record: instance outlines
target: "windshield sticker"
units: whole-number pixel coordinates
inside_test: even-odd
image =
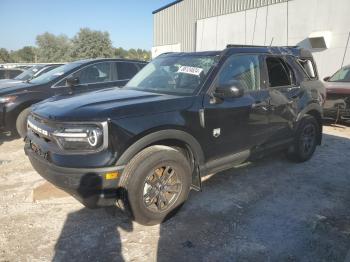
[[[187,66],[181,66],[178,71],[178,73],[182,73],[194,75],[199,76],[203,70],[202,68],[193,67]]]

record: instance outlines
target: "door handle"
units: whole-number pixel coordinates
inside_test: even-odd
[[[268,108],[265,102],[260,101],[256,101],[256,102],[252,104],[252,109],[260,108],[265,111],[268,111]]]

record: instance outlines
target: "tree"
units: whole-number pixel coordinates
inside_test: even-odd
[[[64,62],[71,61],[70,53],[71,47],[71,42],[68,37],[64,35],[60,35],[56,36],[47,32],[37,36],[36,41],[38,48],[38,62]]]
[[[147,51],[148,50],[138,49],[129,49],[128,52],[127,58],[132,59],[143,60],[147,61],[151,59],[151,52]]]
[[[128,51],[124,49],[121,47],[117,48],[115,48],[114,51],[114,57],[119,58],[126,58],[128,55]]]
[[[36,48],[32,46],[26,46],[16,51],[12,51],[10,54],[11,58],[12,58],[11,60],[15,62],[36,62]]]
[[[72,50],[72,56],[74,59],[97,58],[104,58],[113,56],[113,49],[111,40],[108,32],[104,32],[92,30],[88,28],[81,28],[77,34],[72,41],[73,45]]]
[[[36,41],[37,47],[30,46],[26,46],[16,51],[9,51],[3,48],[0,48],[0,62],[4,63],[9,62],[68,62],[79,59],[98,58],[114,57],[134,59],[147,61],[151,59],[151,52],[143,49],[132,49],[126,50],[121,47],[117,48],[113,48],[111,40],[108,32],[97,31],[87,28],[83,28],[71,39],[64,35],[56,35],[46,32],[36,37]]]
[[[0,63],[7,63],[12,62],[11,59],[9,52],[4,48],[0,48]]]

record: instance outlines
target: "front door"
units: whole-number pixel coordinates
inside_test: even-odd
[[[79,78],[79,85],[73,88],[75,92],[87,92],[105,88],[115,86],[117,79],[115,73],[115,67],[114,63],[106,61],[108,62],[99,62],[88,66],[73,74]]]
[[[245,54],[243,55],[233,55],[228,58],[221,69],[214,83],[214,87],[212,91],[214,91],[216,86],[224,85],[234,81],[239,81],[240,85],[244,87],[244,93],[242,97],[235,98],[213,99],[210,91],[204,99],[204,110],[205,130],[208,141],[206,151],[208,161],[222,157],[248,149],[251,149],[256,146],[265,142],[269,135],[268,124],[269,96],[268,90],[264,88],[264,81],[262,71],[263,60],[259,55],[251,54]]]

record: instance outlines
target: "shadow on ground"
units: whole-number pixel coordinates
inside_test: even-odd
[[[5,142],[9,142],[13,140],[21,138],[16,134],[11,134],[11,132],[7,132],[3,131],[0,130],[0,146]]]
[[[300,164],[291,163],[281,154],[268,157],[212,176],[204,181],[202,193],[191,193],[190,198],[177,215],[160,226],[157,256],[157,261],[344,261],[350,247],[350,174],[349,170],[350,148],[350,139],[324,134],[324,144],[318,148],[315,155],[310,161]],[[69,214],[56,247],[55,261],[79,260],[83,261],[122,261],[120,236],[118,232],[119,227],[134,234],[131,221],[118,211],[114,216],[103,210],[91,210],[83,209],[77,212]],[[118,223],[115,216],[122,216]],[[142,249],[142,242],[136,248]]]

